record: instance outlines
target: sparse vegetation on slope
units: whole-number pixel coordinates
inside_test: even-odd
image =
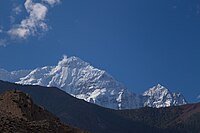
[[[0,95],[0,132],[3,133],[7,132],[8,133],[24,133],[31,132],[58,133],[84,133],[84,131],[79,129],[73,128],[69,126],[62,124],[57,117],[50,113],[42,107],[35,105],[29,95],[24,93],[20,91],[13,90],[11,91],[7,91]]]

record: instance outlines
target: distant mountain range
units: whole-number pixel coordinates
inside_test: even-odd
[[[139,95],[132,92],[126,88],[123,84],[116,80],[108,73],[102,70],[95,68],[88,63],[84,61],[77,57],[69,57],[65,56],[62,60],[58,62],[57,66],[47,66],[39,68],[32,70],[24,70],[9,72],[5,70],[1,69],[0,72],[0,80],[12,82],[20,84],[31,85],[37,85],[51,87],[57,87],[75,97],[80,99],[84,99],[85,101],[99,105],[103,107],[114,109],[131,109],[138,108],[146,106],[151,107],[157,107],[155,108],[174,106],[183,105],[187,103],[186,99],[184,97],[181,93],[173,93],[169,90],[159,84]]]
[[[59,117],[61,121],[65,123],[88,131],[92,133],[131,133],[133,132],[140,133],[200,133],[200,104],[192,104],[188,105],[176,106],[165,108],[154,108],[144,107],[139,109],[125,110],[114,110],[101,107],[91,103],[86,102],[82,100],[76,98],[55,87],[47,87],[28,85],[22,85],[1,81],[0,82],[0,93],[11,90],[14,90],[10,93],[3,93],[11,95],[10,99],[6,94],[5,98],[0,96],[0,102],[1,108],[0,110],[4,108],[8,108],[6,110],[9,116],[13,113],[13,108],[19,110],[19,111],[14,111],[14,116],[19,116],[25,119],[30,118],[29,120],[33,118],[37,121],[28,121],[23,123],[30,125],[33,129],[36,124],[37,130],[40,126],[40,122],[36,120],[44,120],[41,127],[46,129],[45,122],[48,127],[48,120],[55,117],[51,115],[47,118],[48,114],[42,112],[39,115],[37,108],[44,110],[48,110]],[[6,127],[7,127],[14,126],[12,123],[16,121],[5,119],[0,119],[0,121],[7,122]],[[30,99],[31,96],[36,104],[41,106],[35,108]],[[22,126],[23,122],[16,123],[17,127]],[[3,101],[11,101],[2,103],[10,103],[6,105],[1,103]],[[55,127],[54,123],[50,129]],[[15,95],[14,91],[19,90]],[[20,113],[20,109],[25,112]],[[28,94],[21,93],[20,91],[27,93]]]

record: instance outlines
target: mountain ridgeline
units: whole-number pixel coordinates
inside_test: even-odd
[[[57,88],[51,87],[46,87],[27,85],[22,85],[1,81],[0,82],[0,93],[11,90],[19,90],[30,95],[35,103],[43,107],[52,113],[59,117],[60,120],[66,124],[69,125],[83,129],[93,133],[122,133],[124,132],[129,133],[133,130],[137,132],[138,133],[143,133],[148,131],[152,132],[152,133],[156,131],[156,133],[159,129],[152,127],[142,123],[129,120],[120,116],[111,110],[96,105],[76,98]]]
[[[76,98],[55,87],[47,87],[28,85],[23,85],[0,81],[0,93],[11,90],[19,90],[24,92],[29,94],[28,96],[24,94],[25,99],[27,96],[27,102],[18,102],[21,107],[28,107],[31,102],[30,97],[32,97],[34,102],[41,107],[35,107],[34,111],[35,110],[47,110],[56,115],[60,120],[66,124],[83,129],[92,133],[134,133],[174,133],[200,133],[200,104],[196,104],[177,106],[170,107],[164,108],[154,108],[146,107],[138,109],[126,110],[115,110],[104,108],[94,104]],[[28,119],[30,118],[35,120],[49,118],[50,120],[56,118],[49,113],[45,113],[42,117],[38,117],[37,113],[34,115],[30,115],[31,110],[23,110],[21,114],[18,110],[14,115],[19,116],[22,118]],[[13,102],[15,106],[17,101],[22,101],[20,100],[16,100],[17,96],[9,101]],[[26,106],[22,103],[28,104]],[[15,107],[9,107],[14,109]],[[25,116],[22,114],[27,114]]]
[[[0,72],[0,80],[2,80],[20,84],[31,85],[37,85],[51,87],[56,87],[60,89],[77,98],[85,100],[85,101],[99,105],[103,107],[114,109],[133,109],[142,107],[146,106],[151,107],[157,107],[155,108],[174,106],[183,105],[187,103],[186,99],[184,97],[181,93],[173,93],[166,88],[158,84],[158,85],[148,90],[141,95],[136,94],[130,91],[121,83],[114,79],[111,75],[104,71],[93,67],[93,66],[77,57],[68,57],[64,56],[64,58],[55,66],[47,66],[39,68],[32,70],[23,70],[11,72],[1,69]]]

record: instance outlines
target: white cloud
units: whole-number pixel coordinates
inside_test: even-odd
[[[23,27],[17,27],[15,28],[14,28],[8,31],[8,32],[13,38],[17,37],[16,38],[26,39],[31,33],[30,29]]]
[[[52,6],[54,6],[56,4],[60,3],[60,0],[42,0],[42,1],[47,3]]]
[[[32,0],[26,0],[25,4],[24,4],[27,11],[30,15],[30,17],[28,18],[36,20],[37,21],[44,20],[46,16],[48,10],[46,6],[40,3],[33,3]]]
[[[19,15],[22,11],[22,6],[20,5],[16,6],[11,10],[17,15]]]
[[[62,1],[60,0],[37,0],[37,2],[34,0],[25,0],[24,5],[21,5],[13,4],[13,6],[10,17],[10,27],[8,30],[4,30],[3,26],[0,25],[0,35],[1,33],[4,37],[5,38],[0,38],[0,46],[5,46],[13,42],[13,41],[17,41],[17,42],[22,39],[26,39],[31,36],[41,35],[42,34],[50,29],[46,22],[47,12],[48,14],[49,8],[50,8],[57,4],[58,4]],[[18,23],[15,23],[15,17],[18,15],[22,15],[20,14],[24,11],[26,11],[28,15]]]
[[[52,6],[58,3],[60,3],[60,0],[40,0],[43,2],[39,3],[34,3],[33,0],[26,0],[24,4],[26,10],[29,15],[29,16],[24,19],[19,23],[21,24],[16,24],[10,27],[12,28],[8,31],[8,33],[12,38],[26,39],[27,37],[36,35],[41,32],[47,31],[49,29],[48,26],[45,21],[48,11],[48,7],[46,6],[50,5]],[[18,7],[14,9],[16,12],[16,14],[20,12],[21,11],[19,7],[17,6]]]
[[[22,9],[22,5],[16,5],[16,3],[13,4],[12,13],[9,18],[10,18],[10,23],[13,24],[15,22],[16,18],[17,15],[21,15],[20,14],[23,10]]]

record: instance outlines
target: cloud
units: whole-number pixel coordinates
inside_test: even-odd
[[[32,35],[33,36],[38,33],[36,32],[43,31],[47,31],[48,29],[48,27],[46,23],[45,24],[45,20],[48,10],[48,8],[44,5],[40,3],[35,3],[31,1],[33,0],[26,0],[26,2],[24,4],[26,10],[29,15],[26,19],[22,20],[20,24],[16,25],[13,26],[8,32],[8,33],[12,38],[16,38],[25,39],[30,36]]]
[[[21,20],[20,24],[16,24],[10,27],[12,28],[7,32],[10,37],[13,38],[26,39],[30,36],[34,36],[42,32],[47,31],[48,31],[49,28],[46,22],[45,21],[48,11],[48,5],[53,6],[56,4],[60,3],[60,0],[41,0],[41,2],[39,3],[34,3],[33,0],[26,0],[24,4],[24,6],[29,16],[22,20]],[[22,7],[20,6],[15,6],[17,7],[13,8],[13,13],[14,11],[17,16],[22,11]],[[11,19],[11,23],[15,21],[13,16],[11,16],[10,19]]]
[[[16,3],[14,3],[13,6],[12,11],[10,16],[10,20],[11,24],[15,22],[15,20],[16,16],[20,14],[22,11],[22,5],[16,5]]]
[[[42,1],[47,3],[52,6],[54,6],[56,4],[60,3],[60,0],[42,0]]]
[[[19,15],[22,11],[22,6],[20,5],[16,6],[14,6],[13,10],[12,8],[12,12],[13,12],[17,15]]]
[[[60,3],[62,1],[60,0],[37,0],[37,2],[34,0],[25,0],[24,4],[22,5],[21,5],[14,3],[12,7],[10,18],[10,26],[6,31],[0,24],[0,35],[1,33],[4,37],[5,38],[0,38],[0,46],[5,46],[12,43],[13,42],[17,42],[28,38],[28,37],[40,35],[49,30],[50,29],[47,23],[46,19],[49,8],[51,8],[55,5]],[[17,15],[22,15],[20,14],[24,11],[26,11],[28,15],[23,19],[17,23],[15,23],[15,19]]]

